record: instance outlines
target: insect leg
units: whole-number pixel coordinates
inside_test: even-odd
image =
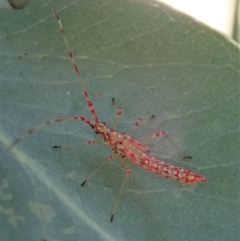
[[[110,162],[110,160],[115,156],[112,154],[110,154],[108,158],[103,162],[102,162],[100,166],[96,167],[98,168],[94,170],[84,181],[81,185],[82,186],[84,186],[88,180],[94,176],[102,167]]]
[[[134,125],[131,130],[130,133],[131,136],[138,127],[140,123],[140,122],[144,121],[148,121],[154,118],[155,116],[156,115],[152,115],[150,118],[144,119],[140,118],[135,121]]]
[[[116,115],[113,125],[113,129],[116,129],[116,127],[120,118],[122,114],[122,108],[120,107],[118,107],[117,115]]]
[[[105,141],[93,140],[87,140],[89,141],[84,141],[80,142],[70,143],[65,145],[57,146],[53,146],[52,148],[56,149],[60,149],[72,147],[79,145],[88,144],[103,144],[104,142]]]
[[[152,135],[148,137],[141,140],[142,141],[147,141],[154,138],[164,136],[174,148],[177,152],[179,155],[180,156],[184,159],[188,158],[191,159],[191,157],[189,156],[184,156],[182,152],[172,140],[164,131],[161,130]]]
[[[122,193],[123,191],[125,186],[130,174],[130,170],[124,163],[125,159],[122,159],[121,161],[122,167],[125,171],[125,176],[121,187],[117,198],[112,209],[111,213],[110,222],[112,222],[113,221],[116,210],[119,203],[120,197],[121,199]]]

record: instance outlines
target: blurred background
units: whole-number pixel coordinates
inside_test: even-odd
[[[210,26],[231,37],[235,40],[239,42],[239,28],[240,24],[239,19],[240,7],[239,0],[193,0],[195,1],[189,0],[157,0],[167,4],[181,11],[186,13]]]
[[[227,35],[232,38],[239,43],[240,37],[240,17],[239,19],[240,11],[240,3],[239,5],[240,0],[180,0],[155,0],[158,1],[163,2],[171,6],[176,9],[186,13],[189,15]],[[0,0],[0,10],[13,9],[22,9],[26,7],[32,0]]]

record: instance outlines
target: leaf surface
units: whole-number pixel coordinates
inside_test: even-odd
[[[43,238],[50,240],[201,240],[232,240],[239,235],[239,95],[239,46],[233,41],[199,22],[160,3],[140,1],[102,1],[52,1],[33,1],[25,10],[3,13],[0,18],[0,59],[1,63],[0,82],[1,159],[0,178],[0,200],[1,240],[39,240]],[[154,139],[147,142],[152,154],[164,160],[206,176],[206,183],[190,186],[184,185],[153,174],[127,162],[132,172],[121,200],[113,224],[109,222],[111,209],[117,197],[124,175],[118,158],[112,161],[90,180],[84,188],[80,186],[83,180],[107,158],[111,151],[107,145],[81,145],[60,150],[52,150],[52,146],[98,139],[90,127],[80,122],[71,122],[51,125],[26,138],[9,151],[7,147],[30,128],[50,119],[75,115],[83,115],[91,119],[84,96],[68,57],[57,22],[52,13],[53,6],[57,10],[64,26],[70,47],[83,76],[85,84],[100,120],[111,126],[117,110],[111,99],[124,110],[117,128],[119,132],[129,133],[136,119],[140,117],[145,118],[155,115],[154,119],[142,123],[133,135],[137,139],[146,138],[162,128],[186,156],[193,156],[192,160],[181,160],[174,148],[164,139]]]

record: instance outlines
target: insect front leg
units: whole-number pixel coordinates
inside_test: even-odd
[[[122,108],[120,107],[118,107],[118,109],[115,119],[113,123],[113,129],[116,129],[118,122],[122,114]]]
[[[102,141],[98,140],[89,140],[87,141],[77,142],[64,145],[58,146],[53,146],[52,148],[56,149],[60,149],[72,147],[79,145],[88,144],[102,144],[105,142],[101,140]]]
[[[139,118],[135,121],[134,125],[131,130],[130,133],[131,136],[138,127],[139,125],[142,121],[148,121],[154,118],[155,116],[156,115],[152,115],[151,117],[146,119],[140,118]]]

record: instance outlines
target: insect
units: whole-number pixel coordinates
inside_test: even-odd
[[[117,207],[124,188],[130,174],[130,169],[125,163],[128,159],[142,168],[171,179],[187,184],[192,184],[198,182],[204,182],[206,178],[189,170],[185,170],[181,167],[177,167],[156,158],[150,154],[150,149],[142,142],[154,138],[163,137],[167,138],[183,158],[183,155],[177,147],[171,140],[164,131],[160,130],[151,136],[142,140],[141,142],[136,140],[130,135],[119,132],[115,129],[122,114],[122,108],[118,106],[118,108],[115,120],[113,124],[113,128],[108,128],[104,122],[99,121],[95,109],[87,91],[80,71],[75,61],[72,53],[68,44],[64,29],[63,29],[61,21],[55,9],[53,9],[53,13],[58,21],[61,33],[72,64],[81,86],[89,109],[93,119],[92,121],[81,115],[54,119],[46,121],[41,124],[30,129],[22,136],[14,141],[9,148],[11,148],[29,135],[37,131],[47,125],[61,122],[74,121],[81,121],[88,125],[98,135],[102,137],[102,143],[108,144],[113,151],[103,163],[87,177],[81,185],[84,186],[88,180],[92,177],[105,165],[110,162],[111,159],[117,156],[120,157],[121,165],[125,172],[125,176],[119,191],[118,196],[113,206],[111,213],[110,222],[113,221],[115,213]],[[143,119],[140,118],[136,120],[132,129],[131,134],[136,130]],[[94,144],[100,142],[93,140],[88,140],[87,144]],[[53,148],[62,148],[67,146],[53,146]],[[114,105],[114,97],[112,101]],[[150,119],[154,117],[153,115]]]

